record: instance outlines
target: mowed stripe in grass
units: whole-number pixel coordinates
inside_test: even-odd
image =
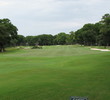
[[[95,52],[91,54],[89,50],[84,48],[86,52],[82,51],[86,54],[81,55],[67,56],[53,56],[53,55],[42,57],[43,56],[37,57],[33,56],[33,54],[30,56],[22,56],[24,51],[20,51],[22,55],[16,56],[13,55],[18,55],[19,51],[18,52],[14,53],[6,54],[0,57],[0,100],[52,100],[69,100],[70,95],[71,96],[86,96],[91,100],[101,100],[105,99],[109,100],[110,96],[110,81],[109,76],[110,76],[109,72],[110,68],[110,63],[109,58],[110,60],[110,56],[109,52],[107,53],[100,53],[96,54],[96,52]],[[66,45],[65,48],[63,47],[62,51],[67,49]],[[54,50],[54,49],[46,47],[45,49],[50,49]],[[61,48],[59,47],[60,51],[62,47]],[[79,48],[80,50],[80,47],[76,48],[78,49]],[[64,54],[62,55],[66,55],[68,54]],[[82,46],[81,49],[83,49]]]
[[[74,46],[70,45],[72,46],[69,45],[65,46],[61,46],[57,45],[59,46],[45,46],[41,47],[44,49],[27,49],[27,47],[24,47],[24,49],[13,48],[9,48],[6,53],[1,54],[1,56],[8,56],[6,57],[10,56],[9,57],[13,56],[22,57],[29,57],[27,56],[31,57],[29,56],[34,57],[49,57],[64,56],[73,56],[82,55],[95,54],[104,53],[100,51],[96,51],[90,50],[90,47],[79,46],[75,45],[77,46],[72,45]]]

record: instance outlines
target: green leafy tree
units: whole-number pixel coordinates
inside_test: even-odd
[[[53,45],[53,36],[49,34],[41,34],[43,35],[38,35],[38,41],[39,45]]]
[[[102,26],[100,30],[101,34],[101,36],[100,36],[103,44],[105,47],[105,49],[107,45],[108,47],[110,44],[110,14],[105,14],[102,18],[101,22]]]
[[[25,39],[27,44],[31,46],[40,45],[53,45],[53,36],[49,34],[41,34],[43,35],[33,36],[27,36]]]
[[[22,35],[17,35],[17,45],[19,46],[27,44],[25,42],[25,37]]]
[[[9,46],[13,47],[17,46],[17,44],[18,40],[16,39],[11,39],[10,44]]]
[[[102,41],[101,36],[100,30],[102,26],[103,25],[99,22],[98,22],[94,24],[95,37],[95,39],[96,43],[94,44],[99,46],[103,43],[100,42]]]
[[[78,30],[75,32],[75,35],[76,43],[83,45],[84,45],[84,40],[83,33],[83,29],[82,28]]]
[[[53,38],[53,45],[58,45],[57,39],[57,35],[54,35]]]
[[[4,52],[5,50],[5,45],[9,44],[11,40],[16,38],[18,29],[17,30],[16,26],[13,25],[9,19],[0,19],[0,52]]]
[[[85,24],[82,28],[77,31],[76,31],[75,35],[76,35],[77,42],[81,44],[88,45],[95,45],[96,43],[96,38],[97,32],[95,28],[95,26],[96,25],[92,24],[88,23],[90,24]]]
[[[57,41],[58,45],[65,45],[66,43],[67,38],[67,34],[63,32],[62,32],[58,34],[57,35],[55,40]]]
[[[75,32],[73,31],[71,31],[69,37],[69,44],[75,44],[76,43],[75,36]]]
[[[26,36],[25,39],[26,45],[33,46],[35,45],[35,41],[32,40],[34,40],[34,36]]]

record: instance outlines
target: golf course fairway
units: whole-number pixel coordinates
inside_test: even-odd
[[[90,49],[89,47],[79,46],[72,46],[67,45],[69,46],[43,46],[43,49],[31,49],[21,48],[23,49],[17,48],[8,48],[7,51],[8,52],[0,53],[0,100],[69,100],[70,96],[88,97],[89,99],[90,100],[110,100],[110,53],[109,51],[107,52],[91,50]]]

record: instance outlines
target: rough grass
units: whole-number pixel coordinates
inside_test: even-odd
[[[71,96],[82,96],[87,97],[91,100],[109,100],[110,98],[110,77],[109,79],[110,73],[110,52],[92,51],[88,48],[87,47],[73,46],[47,46],[42,49],[33,50],[31,49],[20,49],[12,48],[7,50],[7,52],[3,53],[0,54],[0,100],[69,100],[70,95]]]

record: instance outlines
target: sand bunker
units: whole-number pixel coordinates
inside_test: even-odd
[[[95,50],[104,51],[110,51],[109,49],[103,49],[91,48],[91,50]]]

